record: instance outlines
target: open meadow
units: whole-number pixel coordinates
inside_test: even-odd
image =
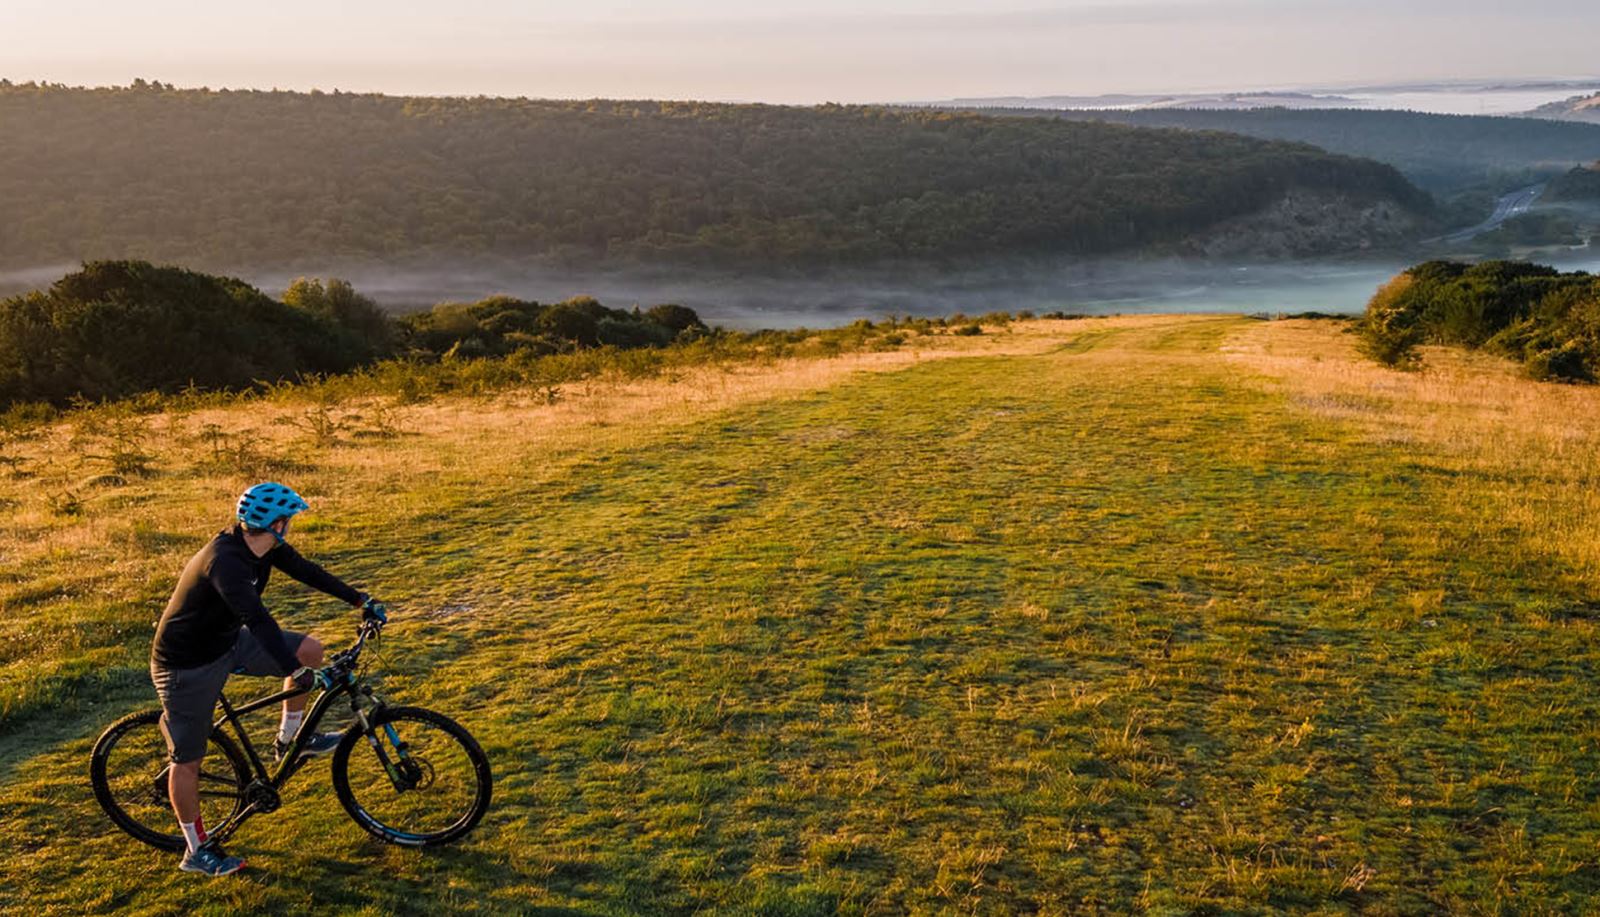
[[[1422,372],[1386,370],[1360,358],[1344,323],[1209,315],[1019,321],[975,335],[914,337],[891,349],[680,368],[658,376],[430,397],[181,402],[151,413],[88,411],[6,434],[0,456],[0,913],[1048,913],[1582,914],[1600,909],[1600,389],[1528,381],[1498,358],[1426,347]],[[250,821],[229,846],[251,862],[237,877],[205,881],[113,828],[88,789],[87,752],[105,723],[156,703],[146,666],[153,625],[185,560],[227,521],[238,492],[267,477],[291,484],[313,503],[291,538],[301,551],[392,606],[379,664],[385,696],[451,714],[477,735],[495,767],[495,805],[465,842],[429,853],[382,846],[344,816],[319,761],[288,786],[284,810]],[[290,582],[266,593],[278,620],[340,646],[353,636],[355,616]],[[234,679],[231,698],[265,693],[270,683]]]

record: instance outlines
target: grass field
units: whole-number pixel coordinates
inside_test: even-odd
[[[1360,362],[1338,323],[1193,316],[1034,322],[910,350],[707,370],[654,381],[594,381],[551,404],[538,392],[343,406],[338,431],[318,435],[313,406],[278,401],[117,420],[79,418],[7,444],[0,591],[0,909],[8,912],[719,913],[1588,913],[1600,908],[1600,780],[1596,774],[1600,597],[1600,391],[1525,382],[1499,361],[1429,350],[1427,371],[1404,375]],[[393,604],[382,683],[390,699],[447,711],[477,733],[495,765],[496,805],[466,843],[431,854],[384,848],[342,816],[319,762],[289,788],[286,809],[248,824],[232,844],[253,866],[230,880],[202,881],[112,829],[87,790],[86,753],[105,722],[154,702],[145,667],[152,625],[183,561],[225,520],[232,496],[259,473],[299,486],[315,507],[295,536],[301,550]],[[267,593],[281,621],[342,643],[354,622],[328,602],[281,583]],[[143,473],[106,476],[119,448],[147,455]],[[222,451],[211,426],[249,436],[250,455]]]

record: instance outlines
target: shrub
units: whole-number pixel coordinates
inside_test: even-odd
[[[1531,378],[1548,381],[1593,382],[1595,377],[1591,367],[1591,361],[1595,355],[1580,343],[1573,341],[1554,348],[1539,351],[1529,356],[1525,363],[1525,370]]]
[[[309,373],[347,370],[370,358],[370,349],[350,331],[321,316],[275,301],[241,281],[136,261],[91,262],[56,282],[48,291],[29,293],[0,302],[0,397],[9,402],[33,400],[63,404],[76,396],[96,400],[121,397],[144,391],[176,392],[192,385],[215,390],[289,379]]]
[[[1358,349],[1366,356],[1386,366],[1402,369],[1413,369],[1420,366],[1420,358],[1416,349],[1423,339],[1422,330],[1413,326],[1405,326],[1388,317],[1383,320],[1369,321],[1361,326],[1361,341]]]
[[[483,357],[488,355],[488,349],[481,339],[474,337],[470,337],[458,341],[443,355],[442,359],[449,362],[453,362]]]
[[[1371,299],[1359,327],[1362,351],[1379,362],[1402,367],[1416,364],[1415,349],[1421,343],[1451,344],[1484,349],[1521,361],[1530,377],[1591,382],[1600,363],[1600,280],[1583,272],[1563,274],[1549,267],[1519,262],[1487,262],[1475,265],[1436,261],[1417,265],[1385,284]]]
[[[1407,294],[1415,281],[1413,273],[1402,273],[1381,287],[1369,303],[1363,320],[1359,328],[1361,352],[1384,365],[1397,368],[1414,368],[1419,362],[1415,349],[1423,340],[1423,333],[1417,322],[1416,310],[1411,307]]]
[[[394,324],[383,310],[371,299],[356,292],[347,281],[332,278],[325,284],[318,280],[299,278],[284,292],[283,303],[304,310],[348,331],[368,348],[368,358],[374,358],[389,355],[392,351],[396,337]]]
[[[595,316],[577,305],[569,303],[562,303],[551,307],[542,313],[539,319],[540,329],[551,337],[570,341],[579,346],[595,346],[599,344],[599,325]]]
[[[597,321],[597,335],[599,343],[625,349],[662,346],[670,342],[675,334],[675,330],[653,321],[642,321],[630,318],[620,318],[607,315]]]
[[[406,316],[400,320],[400,337],[415,355],[425,356],[453,354],[452,358],[502,356],[527,349],[543,355],[567,349],[613,346],[621,348],[661,347],[675,340],[689,340],[710,332],[691,308],[675,305],[659,305],[646,312],[609,309],[591,297],[578,297],[548,306],[504,296],[493,296],[475,303],[443,303],[428,311]],[[465,350],[460,346],[469,339],[478,341]]]
[[[693,309],[675,304],[662,304],[653,307],[645,313],[645,318],[661,326],[669,329],[676,334],[688,329],[705,327],[698,315]]]

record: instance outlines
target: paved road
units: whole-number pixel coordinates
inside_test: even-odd
[[[1482,223],[1427,241],[1432,242],[1461,243],[1493,230],[1510,218],[1526,213],[1545,190],[1547,184],[1541,183],[1506,194],[1500,198],[1492,215]]]

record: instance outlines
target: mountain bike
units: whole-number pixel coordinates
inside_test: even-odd
[[[218,699],[223,713],[214,724],[199,775],[202,823],[214,826],[208,836],[223,843],[250,817],[279,809],[285,784],[309,759],[300,754],[306,738],[316,733],[318,724],[339,699],[348,699],[354,719],[331,757],[334,792],[348,815],[373,836],[392,844],[415,847],[440,845],[462,838],[480,821],[490,803],[492,780],[487,757],[469,732],[450,718],[425,708],[387,705],[363,679],[362,651],[381,632],[382,624],[372,619],[361,624],[355,644],[335,654],[318,675],[324,688],[310,708],[290,750],[270,773],[239,718],[315,689],[292,688],[234,707],[224,694]],[[168,798],[169,753],[159,725],[160,709],[126,715],[106,729],[93,748],[89,771],[95,796],[114,824],[144,843],[170,852],[186,849]]]

